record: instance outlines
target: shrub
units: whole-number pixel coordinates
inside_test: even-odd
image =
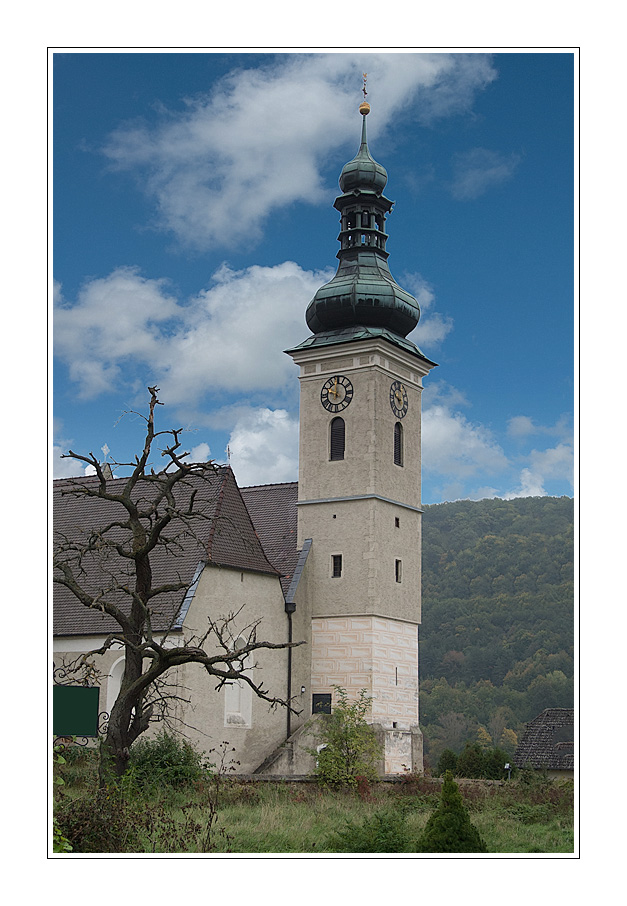
[[[439,777],[444,775],[447,771],[451,771],[454,775],[457,772],[458,756],[452,749],[445,749],[440,756],[437,767],[437,776]]]
[[[367,818],[362,823],[352,822],[346,819],[344,828],[329,837],[328,842],[332,852],[359,853],[398,853],[411,851],[411,843],[404,818],[401,814],[390,811],[380,811]]]
[[[349,703],[347,692],[343,688],[335,686],[337,701],[331,714],[323,716],[320,726],[320,737],[324,746],[320,751],[309,750],[317,759],[317,764],[313,774],[321,783],[329,785],[347,785],[356,786],[358,782],[373,781],[377,779],[377,764],[382,756],[382,747],[377,739],[375,731],[365,720],[365,716],[371,704],[365,690],[360,690],[357,700]]]
[[[449,756],[450,764],[443,764],[444,770],[440,770],[440,764],[438,765],[439,771],[442,774],[449,770],[456,776],[475,779],[503,779],[505,772],[504,765],[509,760],[507,754],[499,748],[484,749],[477,743],[471,744],[467,743],[457,759],[456,766],[452,766],[452,760]]]
[[[456,776],[468,778],[479,778],[483,776],[485,760],[484,753],[478,743],[471,744],[467,743],[457,759],[457,767],[455,772]]]
[[[141,851],[139,844],[139,829],[143,822],[142,808],[138,804],[132,805],[116,790],[98,790],[95,795],[74,800],[58,811],[56,818],[59,830],[68,842],[74,852],[83,853],[116,853]]]
[[[174,787],[199,780],[207,770],[204,755],[200,753],[186,740],[163,732],[153,739],[140,740],[130,749],[129,770],[131,779],[141,788],[153,785]]]
[[[444,779],[439,805],[434,813],[430,816],[417,844],[416,852],[427,853],[487,853],[487,848],[479,833],[471,822],[457,785],[454,781],[451,773],[447,772]]]

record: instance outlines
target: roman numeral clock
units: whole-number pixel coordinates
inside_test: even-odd
[[[353,386],[349,378],[343,375],[335,375],[327,380],[324,384],[321,390],[320,397],[322,405],[330,412],[335,413],[342,411],[348,407],[353,397]]]

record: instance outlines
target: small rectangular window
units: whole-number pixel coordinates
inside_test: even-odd
[[[314,693],[312,696],[312,714],[316,714],[320,713],[327,714],[331,714],[332,697],[330,693]]]
[[[395,517],[395,527],[398,528],[400,527],[400,519],[399,517]]]
[[[332,556],[332,578],[341,577],[342,573],[342,554],[337,554]]]
[[[402,581],[402,562],[400,559],[396,559],[395,564],[395,579],[398,584]]]

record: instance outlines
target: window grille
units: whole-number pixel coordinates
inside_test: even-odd
[[[337,554],[332,556],[332,578],[341,577],[342,573],[342,554]]]

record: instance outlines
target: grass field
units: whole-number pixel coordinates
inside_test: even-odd
[[[327,790],[314,783],[274,783],[220,778],[219,785],[209,777],[172,788],[162,784],[141,791],[130,784],[123,793],[97,794],[94,753],[82,752],[61,769],[64,785],[56,787],[55,815],[62,830],[73,845],[73,852],[223,853],[316,854],[347,852],[338,846],[338,831],[363,824],[382,814],[384,824],[397,824],[402,831],[403,849],[355,850],[359,852],[409,852],[439,801],[440,782],[436,779],[412,777],[401,783],[364,784],[357,790]],[[458,782],[471,819],[492,853],[574,853],[573,782],[554,782],[535,777],[498,784],[480,781]]]

